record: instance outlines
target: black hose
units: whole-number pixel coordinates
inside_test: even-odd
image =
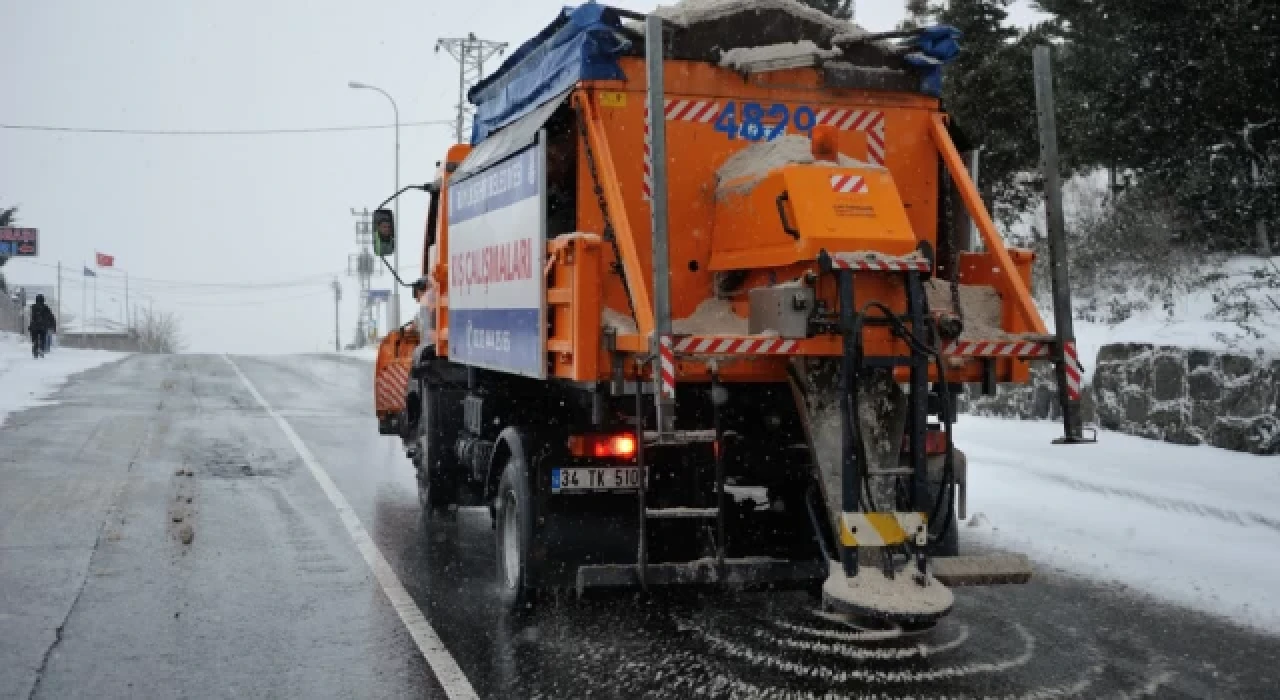
[[[941,414],[946,445],[942,483],[927,522],[936,523],[940,514],[946,512],[940,530],[932,536],[935,541],[940,541],[949,533],[955,486],[953,424],[951,413],[950,387],[946,380],[945,364],[939,350],[923,345],[889,307],[881,302],[873,301],[864,305],[854,317],[854,337],[861,337],[862,328],[870,310],[875,309],[889,322],[896,334],[904,340],[913,351],[928,356],[934,361],[938,376],[939,389],[942,406]],[[857,381],[852,381],[850,387],[851,410],[856,449],[861,464],[867,464],[865,450],[860,434],[861,426],[857,398]],[[869,476],[864,469],[863,476],[863,489],[872,512],[879,512],[872,499]],[[932,329],[934,338],[939,337],[936,321],[928,316],[926,308],[926,318]],[[862,354],[860,344],[855,353],[855,366],[861,368]]]

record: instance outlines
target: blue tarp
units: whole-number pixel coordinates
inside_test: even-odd
[[[623,79],[624,75],[617,62],[617,57],[629,48],[629,42],[618,32],[622,23],[614,10],[592,1],[575,8],[564,8],[556,19],[536,36],[517,49],[498,70],[474,86],[467,95],[476,108],[473,125],[472,144],[478,144],[493,132],[559,95],[579,80]]]
[[[921,91],[935,97],[940,96],[942,88],[942,66],[956,59],[960,52],[959,40],[962,36],[962,32],[948,25],[937,25],[922,29],[910,42],[915,51],[905,56],[906,61],[919,69],[921,76]]]

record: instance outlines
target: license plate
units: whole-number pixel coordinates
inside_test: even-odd
[[[552,493],[588,491],[633,490],[638,489],[639,479],[639,469],[635,467],[584,467],[580,468],[558,468],[552,470]]]

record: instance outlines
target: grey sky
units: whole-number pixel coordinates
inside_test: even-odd
[[[354,243],[350,207],[372,207],[393,190],[392,131],[266,136],[128,136],[0,131],[0,205],[21,205],[21,223],[41,229],[41,256],[33,262],[14,260],[4,269],[11,283],[53,284],[55,262],[63,262],[64,304],[80,314],[81,265],[92,265],[95,250],[115,255],[117,266],[130,272],[135,302],[179,313],[192,351],[290,352],[332,349],[333,303],[327,280],[343,272]],[[471,33],[517,45],[547,23],[564,3],[554,0],[382,0],[356,3],[331,0],[224,0],[213,2],[58,0],[31,2],[0,2],[0,25],[8,29],[0,47],[1,123],[156,129],[249,129],[391,123],[391,107],[380,94],[347,89],[349,79],[381,86],[397,99],[403,121],[450,119],[456,98],[456,64],[433,50],[436,38]],[[403,183],[426,181],[451,139],[448,126],[403,128],[400,177]],[[402,268],[416,278],[426,197],[411,193],[401,199]],[[890,29],[901,17],[903,2],[862,1],[857,8],[859,23],[872,30]],[[119,278],[108,271],[99,278],[98,307],[103,316],[119,318],[123,295]],[[194,288],[144,280],[188,280],[200,283],[306,281],[308,285],[269,289]],[[355,281],[343,275],[343,342],[349,341],[356,308]],[[615,0],[616,5],[646,12],[658,3],[649,0]]]

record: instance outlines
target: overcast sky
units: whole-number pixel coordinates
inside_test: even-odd
[[[55,284],[57,262],[63,263],[64,306],[80,315],[82,271],[98,251],[114,255],[118,267],[129,272],[132,302],[179,313],[191,351],[247,353],[332,350],[334,313],[329,280],[339,275],[344,288],[341,318],[343,343],[349,342],[356,313],[356,281],[344,274],[354,247],[352,208],[372,207],[393,190],[393,131],[256,136],[132,136],[0,130],[0,205],[20,205],[20,223],[41,229],[40,258],[11,261],[4,270],[11,284]],[[107,128],[177,130],[260,129],[392,123],[391,105],[378,93],[347,89],[349,79],[376,84],[396,97],[403,121],[451,120],[457,87],[457,64],[433,50],[437,37],[476,35],[517,45],[551,20],[563,2],[551,0],[364,0],[221,0],[217,2],[173,2],[169,0],[49,0],[41,2],[0,2],[0,87],[0,123]],[[452,137],[448,126],[404,127],[401,136],[401,183],[427,181]],[[426,200],[412,192],[401,199],[402,269],[416,279]],[[857,22],[870,30],[887,30],[902,18],[902,1],[860,1]],[[101,273],[96,300],[101,316],[121,317],[124,287],[117,273]],[[657,4],[650,0],[615,0],[614,5],[647,12]],[[384,275],[373,286],[389,286]]]

